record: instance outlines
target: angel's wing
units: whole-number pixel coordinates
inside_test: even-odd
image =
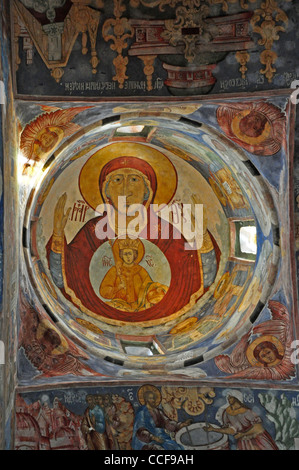
[[[249,334],[244,335],[232,352],[231,355],[220,355],[215,358],[215,363],[218,368],[222,371],[228,374],[234,374],[238,372],[242,371],[250,366],[249,362],[246,356],[246,351],[249,345],[250,341],[251,332],[247,333]]]

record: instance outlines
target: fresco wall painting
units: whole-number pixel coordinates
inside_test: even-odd
[[[298,15],[297,6],[291,1],[268,0],[264,2],[208,0],[173,1],[135,0],[91,1],[67,0],[55,3],[14,0],[12,5],[13,47],[13,63],[16,74],[15,88],[19,96],[32,95],[31,86],[35,87],[35,96],[95,97],[176,96],[204,95],[208,93],[251,91],[270,89],[288,88],[299,72],[293,53],[296,47],[296,19]],[[285,46],[290,53],[287,61],[285,55]],[[32,83],[28,83],[25,77],[31,77]]]
[[[12,34],[14,97],[4,35],[2,57],[8,107],[2,109],[4,169],[4,214],[5,272],[1,320],[9,362],[0,371],[7,386],[1,388],[2,447],[24,450],[293,450],[298,448],[298,374],[295,341],[298,336],[297,285],[294,238],[294,193],[298,196],[294,157],[295,105],[288,87],[296,75],[296,60],[289,58],[289,77],[285,73],[283,51],[296,47],[296,6],[291,2],[141,0],[85,1],[33,2],[29,0],[13,0],[10,5]],[[193,239],[199,216],[202,237]]]
[[[45,393],[25,392],[17,396],[16,405],[17,432],[16,437],[16,450],[115,450],[124,451],[137,450],[160,451],[237,450],[289,450],[296,449],[298,445],[298,394],[290,391],[283,392],[260,390],[204,387],[172,386],[167,385],[159,386],[147,384],[141,386],[98,388],[49,390]],[[96,429],[90,432],[90,428]]]
[[[187,415],[181,424],[177,417],[170,425],[163,414],[153,422],[144,399],[136,398],[145,381],[154,393],[150,401],[159,401],[161,377],[172,379],[170,395],[177,394],[179,410],[188,392],[198,404],[201,394],[210,389],[204,401],[239,383],[246,388],[252,387],[297,389],[297,370],[292,357],[292,344],[296,336],[296,294],[290,269],[292,256],[288,237],[281,236],[281,224],[289,223],[290,202],[288,196],[290,155],[287,143],[292,134],[293,117],[291,102],[286,94],[261,99],[257,96],[228,100],[177,104],[170,113],[167,103],[144,106],[142,111],[134,104],[73,106],[31,103],[29,111],[32,120],[23,127],[20,143],[27,153],[21,170],[23,185],[23,260],[21,264],[22,289],[19,364],[19,384],[31,395],[32,383],[38,380],[44,394],[54,393],[51,384],[57,380],[63,384],[80,380],[102,383],[97,392],[89,393],[89,386],[80,390],[89,406],[89,413],[82,409],[75,419],[77,432],[74,446],[105,449],[130,448],[159,448],[159,442],[133,431],[129,441],[118,443],[109,436],[109,430],[99,436],[86,435],[84,423],[99,419],[109,428],[108,412],[101,401],[105,395],[99,391],[111,381],[116,391],[107,402],[119,399],[118,389],[133,379],[134,403],[146,407],[139,413],[127,404],[129,424],[134,430],[142,418],[152,430],[157,427],[167,449],[193,448],[191,432],[204,448],[211,446],[227,448],[245,448],[244,440],[231,442],[212,427],[220,423],[197,420],[191,424]],[[185,253],[183,262],[179,239],[170,245],[163,237],[163,212],[149,215],[151,201],[173,206],[170,227],[173,234],[180,226],[176,221],[186,201],[192,212],[195,202],[203,202],[206,222],[201,248]],[[139,235],[130,239],[129,224],[122,227],[126,234],[116,233],[108,207],[113,207],[117,218],[121,216],[118,195],[128,195],[128,202],[144,205],[147,219],[140,219]],[[34,419],[46,405],[48,416],[47,447],[56,446],[49,403],[42,405],[40,394],[33,401],[22,402],[27,418],[20,417],[20,429],[35,429],[36,436],[40,435]],[[271,437],[254,413],[262,443],[246,441],[246,445],[284,448],[273,432]],[[49,147],[44,154],[38,152],[44,135],[49,133]],[[24,119],[28,112],[28,104],[18,102],[18,114]],[[144,235],[153,221],[158,233],[157,237]],[[188,388],[179,392],[174,381],[184,379]],[[64,134],[67,125],[79,133],[70,138]],[[185,284],[184,279],[193,272],[195,285]],[[99,204],[107,203],[107,217],[100,213]],[[64,408],[54,396],[53,409]],[[243,412],[246,408],[239,391],[239,404]],[[262,411],[266,399],[261,394],[259,403]],[[280,400],[270,390],[268,400]],[[178,286],[182,286],[182,294],[175,298]],[[104,238],[98,237],[105,222]],[[166,426],[167,434],[160,427],[161,419]],[[42,167],[43,179],[36,184]],[[272,165],[277,167],[277,175],[273,176]],[[290,447],[297,446],[294,435]],[[248,233],[244,249],[244,234]],[[32,414],[32,406],[39,410]],[[228,428],[232,423],[226,418]]]

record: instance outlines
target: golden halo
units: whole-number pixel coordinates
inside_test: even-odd
[[[148,384],[146,384],[139,388],[138,392],[137,393],[138,400],[141,405],[145,405],[145,401],[144,394],[147,392],[152,392],[156,397],[155,403],[155,407],[158,407],[161,402],[162,398],[161,392],[160,392],[158,388],[152,385]]]
[[[51,352],[51,355],[59,355],[63,354],[68,351],[69,347],[67,342],[65,338],[63,336],[58,330],[54,328],[50,321],[46,319],[42,319],[37,329],[37,333],[36,335],[37,339],[41,340],[47,330],[53,330],[59,337],[61,341],[61,344]]]
[[[268,121],[265,126],[265,128],[261,135],[257,137],[250,137],[243,133],[240,129],[240,121],[252,111],[252,109],[249,109],[242,111],[236,115],[233,119],[231,123],[231,128],[236,137],[241,140],[241,141],[251,145],[255,145],[259,144],[263,142],[271,136],[271,126]],[[258,111],[255,111],[260,114],[262,114]]]
[[[57,141],[55,141],[55,145],[52,144],[52,147],[56,146],[56,142],[59,141],[58,144],[64,137],[64,130],[59,127],[52,125],[54,126],[51,126],[45,127],[38,132],[35,137],[35,141],[40,139],[44,134],[50,132],[54,133],[57,137]]]
[[[262,343],[265,342],[269,342],[275,346],[280,356],[284,356],[285,351],[284,347],[280,341],[275,336],[271,335],[266,335],[258,338],[252,342],[249,346],[246,351],[246,355],[248,360],[252,366],[257,367],[265,367],[265,365],[261,362],[254,356],[254,352],[257,347],[258,346]],[[273,367],[277,365],[281,362],[281,359],[277,358],[276,359],[276,360],[269,364],[268,367]]]
[[[104,166],[109,162],[121,156],[127,156],[139,158],[151,165],[156,174],[157,182],[157,190],[153,202],[156,204],[168,204],[172,199],[175,193],[177,186],[177,173],[171,161],[161,152],[153,148],[143,144],[131,142],[118,142],[105,146],[89,158],[83,167],[80,174],[79,181],[79,185],[82,196],[89,206],[95,210],[99,205],[104,203],[99,188],[99,177]]]

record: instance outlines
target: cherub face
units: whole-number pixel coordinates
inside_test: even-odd
[[[58,139],[58,136],[53,132],[48,131],[50,130],[44,129],[44,131],[40,134],[39,139],[44,148],[48,149],[54,147]]]
[[[274,351],[273,351],[269,348],[266,347],[262,349],[259,354],[259,359],[260,357],[261,361],[267,364],[271,364],[271,363],[275,362],[276,358]]]
[[[255,138],[261,135],[265,128],[266,122],[267,122],[263,116],[256,112],[251,112],[251,113],[243,118],[240,124],[241,129],[247,136]]]

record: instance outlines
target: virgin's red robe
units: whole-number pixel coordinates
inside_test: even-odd
[[[102,217],[93,218],[83,227],[68,245],[65,240],[64,253],[64,269],[68,287],[74,292],[76,298],[82,303],[83,307],[67,293],[65,287],[61,289],[65,297],[77,305],[81,310],[86,309],[105,318],[120,321],[133,322],[151,321],[164,318],[177,312],[191,302],[191,296],[200,290],[203,285],[203,278],[199,263],[197,250],[185,250],[186,241],[183,236],[179,239],[173,238],[176,230],[173,226],[169,225],[169,235],[168,239],[163,239],[163,232],[166,228],[159,217],[155,216],[154,222],[158,227],[158,239],[150,238],[148,225],[140,235],[140,237],[148,240],[159,248],[168,261],[171,272],[171,281],[168,291],[162,300],[157,304],[148,309],[137,312],[130,313],[118,310],[108,305],[97,296],[90,282],[89,271],[90,262],[95,252],[108,238],[101,240],[97,238],[95,231],[97,224]],[[210,235],[213,242],[217,260],[219,264],[220,251],[213,237]],[[51,245],[51,238],[47,246],[49,255]],[[153,228],[153,217],[149,219]],[[196,300],[201,296],[199,293]]]

